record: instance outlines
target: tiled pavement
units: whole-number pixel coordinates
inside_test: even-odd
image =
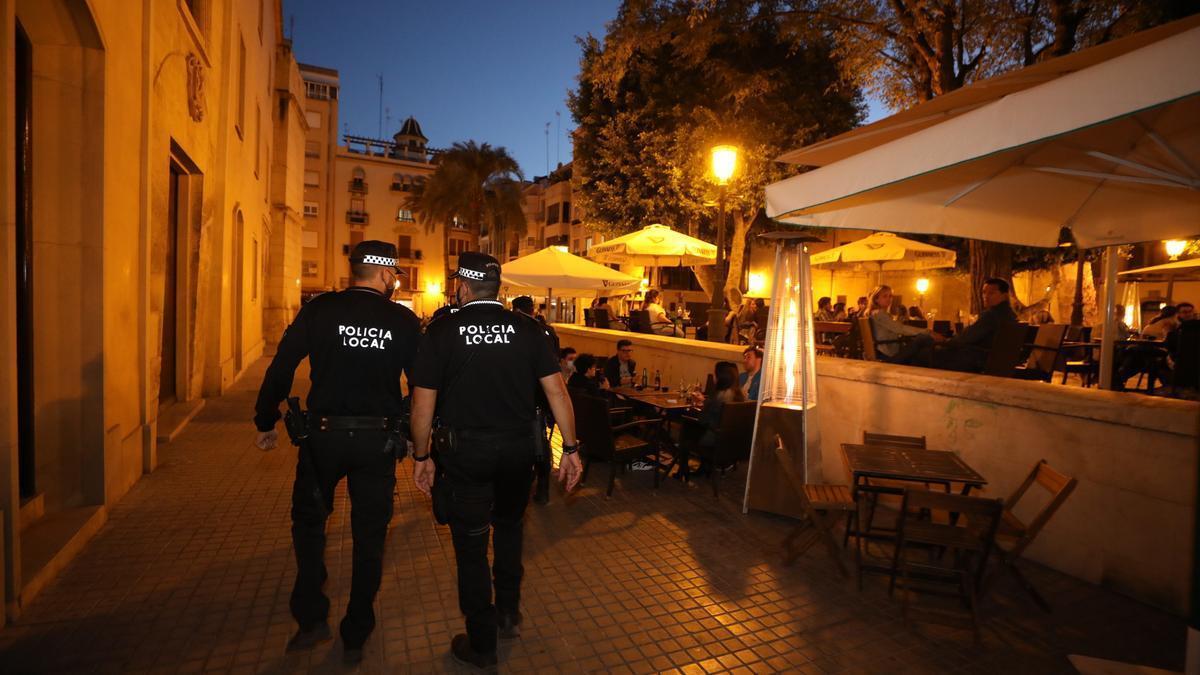
[[[1121,597],[1035,566],[1029,572],[1057,610],[1042,614],[1005,579],[986,602],[982,645],[975,646],[970,631],[915,615],[906,628],[880,577],[869,577],[864,592],[838,577],[822,550],[814,549],[791,568],[781,566],[778,543],[791,523],[762,514],[741,515],[733,499],[671,482],[654,494],[644,472],[623,475],[611,501],[598,490],[600,476],[568,504],[556,493],[549,507],[531,506],[527,527],[524,637],[501,648],[501,672],[715,672],[1072,672],[1065,655],[1079,653],[1176,669],[1182,668],[1183,621]],[[160,466],[113,508],[107,524],[76,560],[28,607],[18,623],[0,630],[0,672],[337,672],[343,670],[336,641],[304,656],[284,656],[283,647],[293,627],[286,605],[294,571],[290,548],[288,510],[294,451],[287,445],[266,454],[253,447],[249,411],[264,364],[260,362],[228,395],[212,401],[177,440],[160,450]],[[408,461],[399,469],[398,505],[389,540],[375,631],[360,669],[371,672],[456,672],[447,654],[449,638],[460,629],[449,531],[433,524],[426,499],[412,488]],[[328,558],[334,625],[347,600],[350,555],[348,511],[343,483],[330,524]]]

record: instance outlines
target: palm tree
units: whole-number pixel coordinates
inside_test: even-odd
[[[480,228],[481,235],[490,230],[491,239],[502,249],[497,257],[503,261],[507,246],[507,233],[524,233],[525,220],[521,205],[522,173],[516,161],[505,148],[471,140],[457,143],[437,157],[438,167],[423,185],[419,185],[409,198],[410,206],[430,232],[441,224],[444,232],[444,251],[448,233],[448,224],[455,221]]]

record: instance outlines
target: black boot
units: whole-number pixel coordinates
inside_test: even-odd
[[[317,645],[324,642],[329,641],[332,637],[328,623],[323,622],[306,628],[302,628],[297,631],[289,641],[286,648],[286,652],[304,651],[311,650]]]
[[[473,651],[467,634],[458,634],[452,639],[451,652],[452,656],[457,662],[483,670],[495,669],[497,663],[497,656],[495,652],[483,654]]]
[[[498,615],[498,634],[500,639],[510,640],[515,639],[520,637],[520,624],[522,620],[522,615],[518,612],[513,614],[504,614],[502,613]]]

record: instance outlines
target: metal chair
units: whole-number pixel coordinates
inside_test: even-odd
[[[634,421],[614,426],[610,423],[611,415],[609,400],[584,394],[576,390],[571,393],[572,404],[574,408],[577,434],[585,462],[581,482],[586,480],[592,464],[597,461],[608,462],[611,466],[605,497],[611,497],[618,467],[638,459],[651,461],[656,468],[654,472],[654,488],[657,489],[659,480],[659,461],[657,444],[650,436],[650,427],[660,425],[660,420],[655,419]],[[638,429],[647,429],[645,439],[630,432]]]
[[[714,498],[718,497],[718,479],[719,469],[749,459],[756,409],[756,402],[752,401],[725,403],[722,408],[716,444],[710,447],[697,447],[697,454],[708,462],[710,469],[709,474]]]

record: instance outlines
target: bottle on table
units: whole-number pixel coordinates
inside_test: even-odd
[[[657,368],[655,372],[654,383],[654,390],[658,391],[662,389],[661,373]]]
[[[648,385],[648,368],[643,368],[641,380],[641,386],[644,390]]]

